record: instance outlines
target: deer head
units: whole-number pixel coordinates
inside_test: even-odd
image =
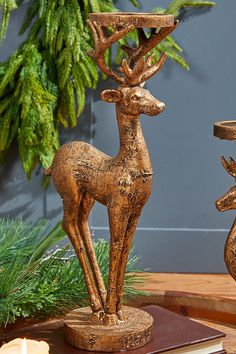
[[[133,87],[119,87],[119,89],[113,90],[104,90],[101,95],[102,99],[106,102],[115,103],[119,105],[119,109],[121,113],[131,116],[136,116],[141,114],[145,114],[151,116],[157,115],[165,109],[165,103],[161,102],[151,95],[149,91],[139,86]]]
[[[146,54],[157,45],[170,33],[176,28],[178,21],[174,26],[162,28],[157,32],[156,29],[152,29],[150,37],[148,39],[143,29],[138,29],[139,44],[137,48],[122,46],[128,55],[128,60],[123,59],[119,68],[119,73],[109,68],[105,62],[104,57],[105,51],[116,41],[122,38],[129,32],[134,29],[133,25],[128,26],[118,30],[109,37],[106,36],[101,26],[95,21],[87,20],[93,34],[95,49],[89,53],[96,61],[101,71],[119,83],[118,89],[108,90],[103,91],[101,96],[103,100],[107,102],[116,103],[122,113],[132,116],[136,116],[143,113],[152,116],[159,114],[165,108],[165,104],[153,97],[149,92],[143,88],[145,81],[150,78],[161,69],[167,57],[165,52],[155,64],[154,62],[154,55],[152,54],[146,58]]]
[[[236,209],[236,186],[234,186],[228,190],[223,196],[216,201],[216,206],[219,211],[223,212],[223,211]],[[221,162],[226,171],[233,177],[236,178],[236,163],[232,157],[230,157],[228,162],[222,155],[221,160]]]

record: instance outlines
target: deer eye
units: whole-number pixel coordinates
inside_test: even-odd
[[[140,97],[135,94],[131,96],[131,99],[134,101],[136,101],[140,99]]]

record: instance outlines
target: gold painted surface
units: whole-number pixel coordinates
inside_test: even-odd
[[[235,219],[228,235],[225,245],[224,257],[227,268],[231,276],[236,280],[236,219]],[[231,141],[232,140],[236,140],[236,120],[231,120],[229,121],[222,121],[214,123],[214,135],[218,138]],[[232,186],[225,194],[216,201],[216,206],[219,211],[223,212],[229,210],[236,210],[236,185]],[[228,160],[221,156],[221,162],[224,168],[230,176],[231,175],[235,180],[236,176],[236,163],[231,156]]]
[[[174,19],[173,15],[160,14],[146,13],[112,13],[92,13],[89,17],[91,21],[96,21],[102,26],[114,26],[115,23],[117,26],[121,26],[123,27],[131,24],[138,28],[151,28],[168,27],[172,27],[174,24]]]
[[[235,219],[229,233],[225,244],[224,257],[225,262],[228,270],[232,277],[236,280],[236,219]],[[219,211],[223,212],[229,210],[236,210],[236,185],[232,186],[225,194],[216,201],[216,206]],[[228,160],[221,156],[221,162],[224,168],[230,176],[231,175],[235,180],[236,176],[236,163],[231,156]]]

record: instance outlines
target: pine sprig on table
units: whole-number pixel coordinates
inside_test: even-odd
[[[114,0],[30,0],[19,34],[27,34],[27,39],[6,62],[0,64],[0,161],[3,161],[14,139],[18,139],[20,157],[24,169],[29,179],[37,163],[41,163],[45,168],[51,164],[54,155],[59,146],[58,131],[59,125],[76,127],[78,116],[83,112],[85,101],[85,92],[87,88],[93,89],[97,87],[98,77],[98,70],[96,64],[87,54],[93,46],[92,35],[86,23],[89,13],[94,12],[112,12],[117,11]],[[168,36],[162,43],[153,50],[155,61],[164,51],[176,63],[189,71],[189,65],[184,58],[182,49],[172,36]],[[212,2],[201,0],[172,0],[167,9],[157,8],[153,12],[173,14],[176,18],[180,16],[182,12],[194,8],[210,8],[216,4]],[[22,4],[25,0],[0,0],[0,10],[2,11],[0,31],[0,41],[4,38],[8,25],[10,13]],[[120,46],[130,39],[136,46],[138,41],[136,31],[132,31],[126,38],[119,41],[117,51],[116,64],[125,55]],[[107,49],[105,61],[111,63],[111,53]],[[136,0],[130,0],[133,6],[139,7],[140,3]]]
[[[21,220],[0,219],[0,328],[19,319],[26,318],[42,319],[48,317],[57,317],[78,306],[87,305],[87,293],[81,268],[76,257],[69,252],[69,244],[53,251],[48,250],[53,246],[66,237],[59,224],[47,235],[48,230],[47,222],[43,220],[30,224],[26,223]],[[131,255],[128,262],[125,285],[125,295],[126,299],[143,293],[135,289],[134,285],[142,280],[142,276],[137,275],[137,271],[136,267],[137,259],[136,255]],[[103,240],[99,240],[95,245],[98,261],[106,283],[108,279],[109,263],[109,243]]]

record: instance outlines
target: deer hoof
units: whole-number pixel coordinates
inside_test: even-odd
[[[98,311],[94,312],[93,312],[91,316],[91,319],[93,323],[103,323],[103,321],[104,315],[105,315],[103,310]]]
[[[122,310],[120,310],[117,312],[117,316],[120,322],[125,322],[125,317]]]
[[[108,326],[114,326],[118,324],[119,322],[118,317],[117,319],[117,315],[113,314],[112,315],[110,314],[105,314],[104,318],[103,319],[103,324],[107,325]]]

